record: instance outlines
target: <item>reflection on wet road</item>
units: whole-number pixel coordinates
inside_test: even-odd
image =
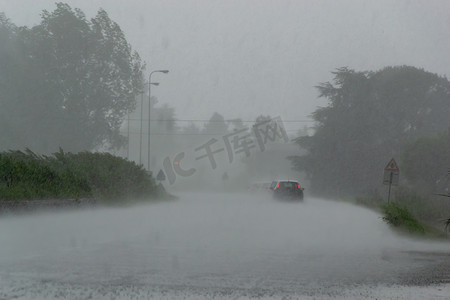
[[[424,298],[446,299],[450,292],[450,244],[442,242],[416,241],[399,237],[392,233],[376,213],[350,204],[307,198],[304,203],[277,202],[266,195],[226,194],[186,194],[176,201],[118,209],[102,209],[0,218],[0,298],[47,299],[51,298],[136,299],[159,298],[166,299],[244,299],[248,298],[277,299],[307,299],[317,297],[326,299],[395,298]]]

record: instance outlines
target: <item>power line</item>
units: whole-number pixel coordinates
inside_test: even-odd
[[[177,133],[166,133],[154,132],[156,133],[152,133],[149,135],[160,136],[181,136],[186,135],[186,136],[190,135],[197,136],[214,136],[231,134],[233,132],[225,133],[200,133],[202,132],[196,133],[185,133],[181,132]],[[135,134],[140,134],[140,132],[136,131],[130,131],[129,133],[134,135]],[[296,129],[294,130],[284,130],[287,132],[297,132],[300,130]],[[120,133],[125,134],[123,133],[128,133],[128,131],[125,131],[121,130]],[[146,132],[145,135],[148,135]]]
[[[218,121],[213,120],[191,119],[150,119],[150,122],[164,122],[162,121],[169,122],[204,122],[211,123],[232,122],[253,123],[258,123],[254,120],[250,121],[251,120],[228,119],[230,120],[216,120]],[[281,120],[282,123],[302,123],[313,122],[316,120],[310,119],[308,120],[305,119],[301,120]],[[131,118],[128,120],[133,121],[139,121],[142,119],[135,118]],[[149,120],[145,118],[141,120],[147,121]]]

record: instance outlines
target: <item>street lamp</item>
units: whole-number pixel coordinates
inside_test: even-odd
[[[139,164],[141,164],[142,160],[142,145],[143,127],[143,107],[144,97],[144,93],[141,94],[140,114],[140,132],[139,137],[140,135],[139,148]],[[156,85],[155,86],[159,85],[159,83],[152,83],[152,85]],[[144,83],[147,84],[147,82]]]
[[[151,77],[153,73],[162,73],[166,74],[169,73],[169,70],[154,70],[156,71],[152,71],[149,76],[149,102],[148,121],[148,170],[150,173],[150,138],[151,132],[150,134],[151,124],[151,85],[159,86],[159,83],[154,83],[151,81]]]
[[[141,97],[140,114],[140,135],[139,152],[139,163],[141,166],[141,160],[142,154],[141,156],[142,148],[142,130],[143,124],[142,126],[143,120],[143,104],[144,94],[142,91]]]

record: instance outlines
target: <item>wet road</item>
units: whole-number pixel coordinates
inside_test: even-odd
[[[117,209],[98,209],[0,218],[0,299],[115,299],[347,299],[450,299],[450,242],[419,241],[398,237],[384,224],[379,215],[367,209],[344,203],[306,198],[304,203],[278,202],[264,195],[224,194],[183,194],[177,201]]]

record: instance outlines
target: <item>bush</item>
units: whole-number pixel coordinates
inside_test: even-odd
[[[130,199],[157,198],[163,192],[158,189],[153,178],[142,167],[124,159],[107,153],[98,153],[82,152],[77,154],[65,153],[61,150],[52,156],[39,156],[29,150],[25,152],[17,151],[11,151],[0,154],[0,200],[62,199],[67,198],[92,197],[100,200],[111,201]]]
[[[28,150],[29,153],[24,153],[19,151],[0,154],[0,199],[5,200],[44,199],[56,198],[79,197],[87,197],[91,195],[91,190],[86,180],[67,169],[55,170],[46,162],[46,157],[40,157]]]
[[[81,152],[77,154],[65,153],[61,150],[59,153],[55,153],[55,167],[63,168],[67,167],[80,175],[85,177],[93,191],[94,197],[101,199],[115,200],[119,199],[142,198],[147,198],[150,196],[156,196],[157,192],[157,188],[154,179],[148,174],[146,170],[134,163],[108,153],[99,153]]]
[[[405,207],[401,207],[391,202],[386,204],[382,205],[382,207],[384,214],[383,220],[389,224],[393,226],[398,228],[403,229],[411,233],[423,234],[425,233],[425,229],[409,212]]]
[[[449,198],[441,197],[436,195],[423,193],[419,188],[397,187],[395,193],[395,203],[396,203],[408,209],[408,210],[415,218],[432,226],[441,228],[440,220],[448,218],[448,213],[450,210],[450,203]]]

